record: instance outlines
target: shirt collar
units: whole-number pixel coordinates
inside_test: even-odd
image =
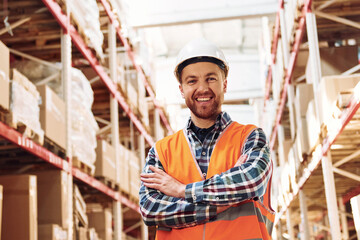
[[[229,114],[226,112],[221,112],[218,116],[216,120],[214,129],[218,131],[223,131],[232,121]],[[189,131],[191,128],[192,121],[190,116],[186,126],[186,130]]]

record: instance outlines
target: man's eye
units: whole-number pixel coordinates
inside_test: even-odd
[[[216,78],[209,78],[208,81],[216,81]]]
[[[193,84],[197,81],[193,80],[190,80],[186,83],[191,84]]]

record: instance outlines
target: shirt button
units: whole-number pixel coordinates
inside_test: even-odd
[[[219,197],[216,197],[217,202],[219,199]]]
[[[204,150],[202,153],[203,156],[207,154],[206,153]]]
[[[196,200],[196,196],[194,194],[193,198],[194,202]]]
[[[206,173],[203,173],[203,176],[206,177]]]

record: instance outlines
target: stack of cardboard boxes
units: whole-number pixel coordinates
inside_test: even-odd
[[[0,176],[0,183],[3,187],[3,206],[1,239],[6,240],[21,239],[38,240],[38,231],[37,223],[38,225],[37,185],[36,176],[32,175],[12,175],[8,176]]]
[[[81,240],[112,239],[112,215],[110,209],[91,209],[87,212],[86,204],[80,192],[75,185],[73,202],[69,202],[68,191],[68,173],[60,170],[31,171],[28,175],[6,175],[0,176],[0,236],[2,240],[25,239],[45,239],[60,240],[67,239],[70,220],[75,217],[75,224],[79,227],[75,228],[74,236]],[[31,126],[32,130],[36,130],[38,135],[43,134],[50,143],[55,145],[62,149],[66,149],[65,102],[47,85],[36,86],[21,73],[15,69],[10,71],[9,62],[9,49],[0,41],[0,52],[4,61],[0,61],[0,113],[14,114],[15,98],[21,99],[20,102],[27,103],[31,102],[25,96],[32,96],[35,100],[33,105],[37,108],[37,112],[28,116],[36,117],[38,126]],[[95,176],[100,176],[115,182],[120,185],[121,191],[132,195],[136,199],[138,195],[139,185],[140,161],[137,155],[122,145],[119,145],[120,155],[119,161],[121,166],[118,170],[120,175],[120,182],[116,181],[116,170],[115,149],[107,142],[103,140],[98,140],[96,149]],[[13,86],[20,85],[28,95],[20,94]],[[71,203],[73,205],[75,216],[71,215],[68,210]],[[15,84],[10,84],[10,76],[11,72]],[[11,96],[11,87],[14,91]]]
[[[37,87],[41,97],[40,112],[40,119],[41,127],[44,131],[45,136],[51,141],[63,149],[66,149],[66,132],[65,109],[65,103],[51,88],[46,85],[42,85]]]
[[[103,240],[111,240],[113,239],[112,218],[112,212],[110,208],[104,208],[98,204],[88,204],[87,213],[89,221],[89,227],[95,229],[96,232],[99,238]]]
[[[15,69],[12,69],[10,73],[11,73],[11,81],[10,108],[10,112],[8,120],[10,125],[15,128],[19,128],[23,126],[27,128],[24,128],[24,133],[27,137],[31,137],[38,143],[42,145],[44,141],[44,131],[41,129],[39,115],[40,117],[40,111],[39,107],[40,95],[36,88],[37,87],[22,74]]]
[[[339,75],[358,64],[357,46],[347,46],[345,47],[338,47],[320,48],[321,73],[322,77],[320,83],[318,83],[317,91],[314,96],[313,80],[312,77],[313,65],[308,58],[306,69],[306,83],[302,84],[296,85],[295,105],[296,113],[296,124],[297,126],[296,147],[295,153],[299,158],[301,162],[304,154],[309,156],[321,141],[321,135],[325,135],[323,131],[329,125],[329,121],[334,118],[333,114],[335,110],[336,104],[339,94],[350,92],[355,87],[359,80],[359,75],[347,76],[341,76]],[[308,51],[302,51],[301,54],[308,56]],[[315,105],[317,101],[318,106]]]
[[[95,177],[102,178],[108,181],[112,181],[119,185],[121,191],[127,194],[130,194],[134,199],[138,199],[138,193],[140,185],[140,159],[136,153],[128,149],[123,145],[119,143],[118,149],[120,154],[119,159],[120,167],[119,171],[120,181],[119,183],[116,179],[116,170],[115,151],[114,147],[104,140],[98,140],[96,149],[97,157],[95,164]]]
[[[307,155],[310,157],[328,132],[333,130],[337,131],[339,124],[339,113],[341,110],[338,106],[343,107],[347,105],[353,90],[360,80],[360,74],[348,76],[341,76],[340,74],[357,65],[358,65],[357,46],[349,46],[345,47],[340,47],[320,48],[321,72],[322,77],[318,85],[316,94],[314,94],[312,71],[314,71],[313,66],[308,58],[308,51],[304,50],[300,51],[299,55],[303,61],[307,62],[307,66],[300,69],[306,70],[305,78],[307,82],[295,85],[295,100],[294,98],[296,133],[293,139],[287,139],[279,145],[278,151],[281,168],[279,180],[281,183],[279,198],[280,203],[286,205],[288,193],[298,190],[297,182],[304,166],[301,163]]]

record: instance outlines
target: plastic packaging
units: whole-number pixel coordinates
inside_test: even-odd
[[[100,58],[103,59],[104,57],[102,46],[104,38],[103,34],[100,27],[100,18],[99,9],[96,0],[88,0],[84,1],[78,0],[68,1],[70,6],[72,16],[78,25],[80,33],[82,33],[87,37],[89,42],[87,43],[90,47],[94,49]]]
[[[71,107],[70,112],[72,119],[71,129],[72,133],[71,135],[72,147],[73,155],[77,157],[81,161],[89,165],[93,165],[96,159],[96,155],[95,150],[97,145],[96,138],[96,133],[99,128],[91,111],[91,107],[94,100],[93,96],[93,92],[90,83],[83,73],[79,69],[72,68],[71,72],[72,82],[72,88]]]
[[[94,94],[89,81],[80,69],[72,68],[71,71],[71,101],[70,112],[72,121],[71,124],[71,129],[72,155],[76,157],[81,161],[90,166],[93,165],[96,159],[96,155],[95,151],[97,143],[96,142],[96,133],[99,128],[91,110],[94,99]],[[57,94],[62,93],[61,74],[58,69],[45,66],[33,61],[19,61],[14,64],[19,70],[33,82],[36,83],[58,72],[60,73],[59,76],[52,81],[47,83]],[[23,113],[30,114],[28,111],[35,112],[28,116],[38,116],[39,114],[30,109],[36,105],[29,101],[24,101],[24,104],[31,106],[23,106],[24,110],[20,109]],[[29,118],[26,114],[24,118]],[[21,98],[17,101],[23,101]],[[21,96],[24,93],[20,93]]]
[[[34,95],[34,92],[29,91],[22,85],[16,81],[12,81],[11,94],[11,103],[10,108],[13,115],[13,120],[16,124],[20,122],[24,124],[37,134],[43,138],[45,132],[41,128],[39,118],[40,114],[39,103],[39,93]]]

